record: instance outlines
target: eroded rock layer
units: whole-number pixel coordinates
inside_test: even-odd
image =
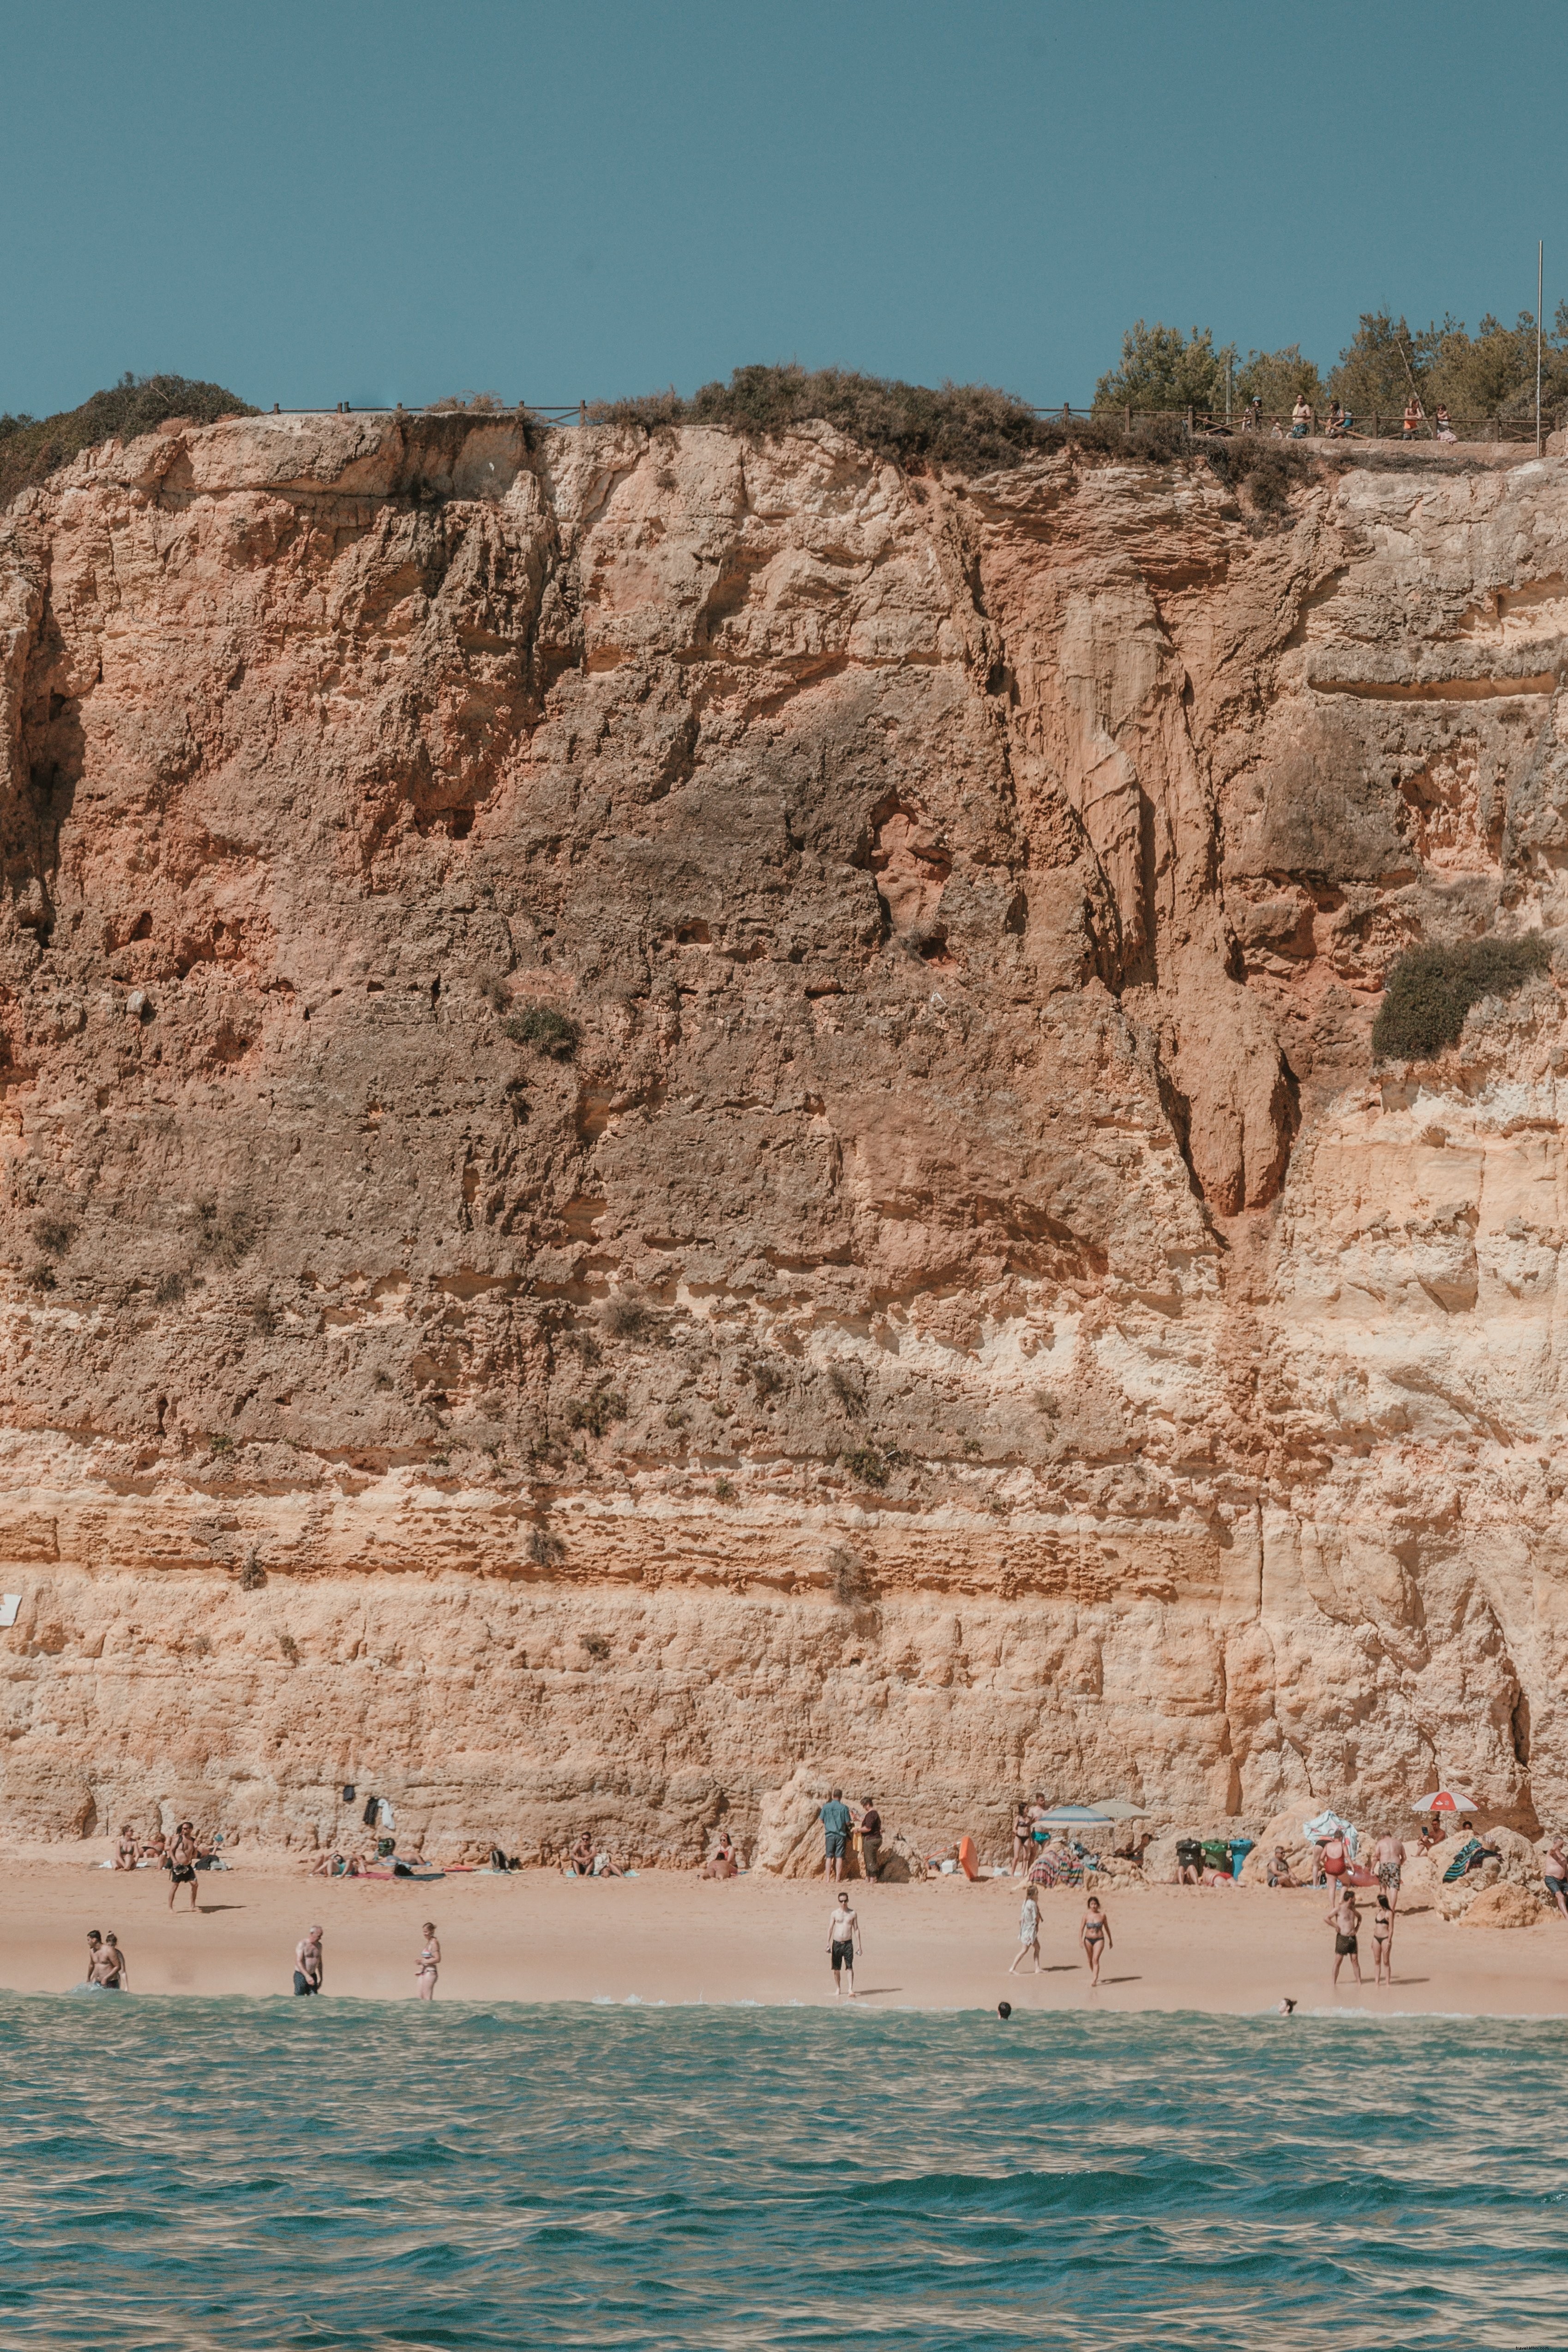
[[[975,482],[908,477],[823,427],[783,437],[340,416],[176,429],[81,458],[0,523],[3,1129],[0,1581],[21,1597],[4,1650],[0,1812],[16,1832],[64,1835],[165,1804],[308,1843],[333,1828],[344,1780],[401,1799],[400,1824],[535,1847],[589,1819],[643,1852],[692,1854],[721,1814],[744,1832],[802,1768],[843,1779],[922,1834],[994,1818],[1016,1786],[1268,1816],[1298,1802],[1384,1803],[1456,1777],[1523,1821],[1568,1801],[1558,1689],[1568,1647],[1556,1269],[1568,1216],[1559,1104],[1568,1039],[1552,976],[1473,1011],[1459,1047],[1426,1066],[1374,1067],[1369,1035],[1384,972],[1405,946],[1556,926],[1568,844],[1568,726],[1556,733],[1568,609],[1568,463],[1343,470],[1259,518],[1208,471],[1047,458]]]

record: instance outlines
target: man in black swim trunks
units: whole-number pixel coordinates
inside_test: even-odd
[[[324,1959],[321,1942],[324,1930],[321,1925],[313,1925],[296,1948],[296,1964],[293,1979],[293,1991],[296,1996],[316,1995],[321,1992],[324,1975]]]
[[[168,1906],[172,1912],[180,1886],[189,1885],[191,1894],[191,1909],[194,1914],[198,1907],[195,1864],[199,1852],[191,1822],[184,1822],[179,1824],[166,1858],[165,1865],[173,1874]]]
[[[1355,1901],[1349,1890],[1342,1887],[1333,1909],[1325,1917],[1325,1922],[1335,1927],[1335,1955],[1331,1982],[1337,1986],[1341,1967],[1345,1959],[1349,1958],[1358,1986],[1363,1982],[1359,1961],[1358,1930],[1359,1914]]]

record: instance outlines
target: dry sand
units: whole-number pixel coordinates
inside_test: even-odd
[[[825,1950],[831,1892],[821,1883],[750,1877],[721,1885],[682,1873],[650,1874],[630,1881],[569,1881],[551,1872],[447,1876],[437,1883],[311,1881],[299,1865],[243,1865],[199,1877],[200,1914],[169,1913],[164,1873],[108,1874],[74,1858],[0,1862],[0,1988],[58,1993],[84,1974],[87,1928],[115,1928],[130,1958],[133,1991],[156,1994],[287,1994],[294,1945],[309,1923],[324,1923],[328,1993],[374,1999],[410,1998],[423,1919],[436,1920],[445,1955],[439,1997],[458,2000],[815,2003],[834,1999]],[[1103,1890],[1116,1943],[1093,1994],[1076,1944],[1082,1898],[1059,1890],[1043,1899],[1042,1974],[1009,1977],[1021,1892],[1015,1883],[945,1879],[921,1885],[851,1888],[866,1939],[856,1997],[863,2008],[991,2006],[1005,1996],[1016,2008],[1261,2011],[1290,1993],[1304,2006],[1486,2014],[1561,2014],[1568,1984],[1568,1921],[1514,1930],[1471,1928],[1421,1912],[1400,1920],[1392,1990],[1371,1987],[1370,1927],[1363,1936],[1367,1986],[1330,1988],[1332,1944],[1321,1893],[1159,1887]]]

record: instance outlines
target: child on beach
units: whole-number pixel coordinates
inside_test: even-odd
[[[1112,1942],[1108,1918],[1103,1912],[1100,1898],[1091,1895],[1088,1899],[1085,1916],[1080,1923],[1079,1940],[1089,1966],[1091,1989],[1099,1989],[1100,1966],[1104,1952],[1111,1948]]]
[[[1041,1973],[1039,1942],[1040,1914],[1037,1901],[1032,1890],[1027,1890],[1021,1908],[1018,1939],[1020,1948],[1008,1972],[1015,1974],[1025,1959],[1032,1953],[1035,1973]]]

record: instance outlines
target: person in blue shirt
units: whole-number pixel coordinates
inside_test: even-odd
[[[820,1809],[820,1817],[825,1835],[826,1875],[834,1880],[843,1879],[847,1838],[851,1827],[851,1814],[848,1807],[843,1801],[841,1790],[835,1789],[828,1802]]]

